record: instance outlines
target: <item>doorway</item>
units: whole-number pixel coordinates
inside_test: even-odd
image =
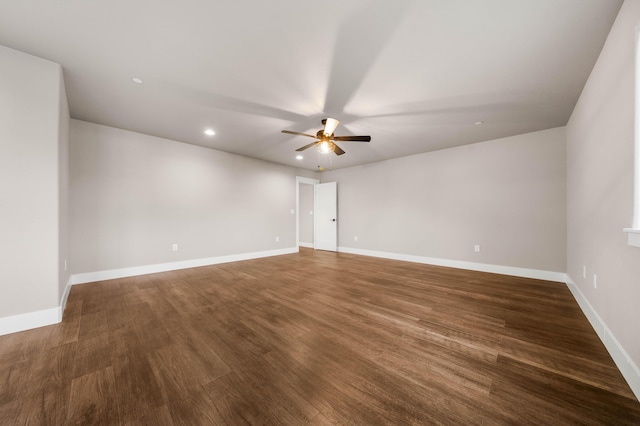
[[[299,185],[299,204],[298,209],[300,213],[298,221],[299,225],[299,233],[298,246],[300,247],[315,248],[314,225],[315,210],[314,203],[314,185],[301,183]]]
[[[314,226],[315,212],[315,204],[314,187],[321,182],[316,179],[301,177],[296,177],[296,241],[298,247],[302,247],[315,248],[315,230]]]
[[[297,246],[330,251],[337,251],[337,186],[336,182],[320,184],[319,180],[301,177],[296,177],[296,236]]]

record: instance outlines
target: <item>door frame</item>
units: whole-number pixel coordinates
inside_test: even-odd
[[[299,184],[308,184],[314,186],[314,218],[315,216],[315,185],[319,184],[321,180],[297,176],[296,177],[296,234],[296,247],[299,248],[300,246],[300,211],[299,188]],[[316,238],[315,232],[316,234],[315,223],[314,225],[314,248],[315,250]]]

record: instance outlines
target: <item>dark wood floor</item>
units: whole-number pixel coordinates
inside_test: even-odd
[[[62,324],[0,337],[0,424],[110,424],[186,425],[207,424],[263,424],[286,425],[321,424],[462,424],[550,424],[640,424],[640,406],[564,284],[302,249],[298,254],[73,286]]]

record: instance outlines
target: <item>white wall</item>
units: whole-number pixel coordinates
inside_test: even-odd
[[[323,173],[322,182],[338,181],[339,224],[339,247],[348,248],[546,271],[565,272],[565,134],[564,127],[538,132]],[[476,244],[482,249],[479,253],[473,252]]]
[[[640,248],[627,246],[627,236],[621,229],[632,226],[633,210],[634,77],[635,37],[636,28],[640,23],[640,1],[625,1],[598,60],[567,126],[567,191],[568,195],[567,272],[585,306],[596,329],[635,391],[640,397],[640,310],[638,306],[640,299]],[[616,357],[615,351],[622,349],[627,352]],[[597,274],[597,289],[593,284],[593,274]],[[583,279],[583,265],[588,275]],[[627,355],[632,363],[625,361]]]
[[[77,274],[273,250],[297,248],[295,214],[296,176],[301,172],[293,168],[169,140],[71,119],[71,207],[71,257],[73,274]],[[172,244],[178,244],[178,252],[172,251]]]
[[[0,137],[0,231],[2,243],[0,247],[0,334],[15,331],[12,327],[22,328],[18,316],[33,313],[44,313],[37,325],[55,322],[59,312],[58,308],[66,282],[65,275],[60,272],[60,265],[64,263],[65,245],[64,241],[66,214],[64,180],[64,158],[67,144],[65,127],[68,113],[62,80],[62,71],[60,65],[1,46],[0,47]]]

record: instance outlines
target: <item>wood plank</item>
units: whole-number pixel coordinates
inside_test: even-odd
[[[114,358],[112,363],[113,369],[115,386],[118,397],[118,411],[121,421],[125,422],[144,417],[148,415],[164,405],[166,401],[157,382],[154,372],[145,354],[132,351],[126,355]]]
[[[116,392],[115,379],[112,367],[107,368],[90,373],[72,380],[69,393],[69,398],[67,414],[67,422],[71,424],[83,424],[87,425],[92,424],[119,424],[118,399],[121,396]]]

